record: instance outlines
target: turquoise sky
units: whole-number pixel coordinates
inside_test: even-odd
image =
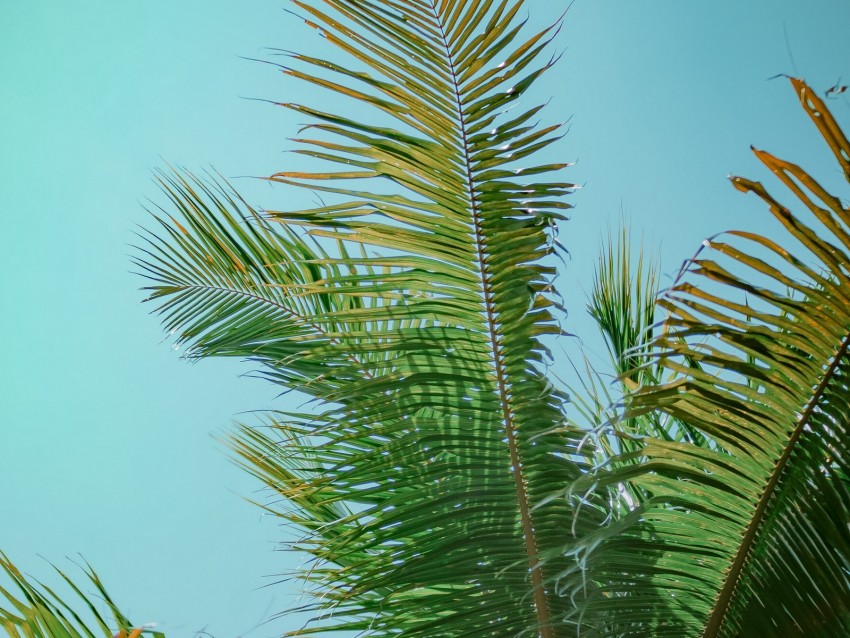
[[[0,0],[0,211],[2,226],[0,393],[0,548],[29,572],[47,577],[48,566],[38,555],[70,567],[63,557],[81,554],[95,566],[122,607],[138,622],[158,621],[171,637],[190,636],[203,629],[217,638],[275,636],[292,626],[287,620],[258,623],[297,603],[295,586],[272,584],[296,557],[275,551],[286,534],[246,501],[259,486],[232,466],[215,436],[223,435],[240,412],[286,405],[272,385],[240,376],[251,368],[229,361],[184,362],[169,347],[143,299],[128,257],[138,224],[148,224],[145,201],[161,201],[150,175],[167,161],[196,170],[212,166],[226,176],[265,175],[291,166],[295,156],[283,154],[302,120],[296,115],[249,98],[323,100],[269,66],[242,58],[269,58],[268,46],[293,49],[322,46],[315,33],[285,11],[286,1],[218,2],[150,0],[143,2]],[[783,1],[575,0],[556,43],[563,57],[537,92],[550,121],[571,120],[570,132],[555,152],[560,160],[577,161],[571,178],[584,186],[573,198],[573,220],[561,228],[560,238],[573,253],[559,284],[571,312],[566,328],[587,335],[584,294],[601,233],[624,212],[662,253],[664,272],[673,272],[705,236],[733,227],[761,231],[768,219],[760,204],[733,191],[725,177],[731,172],[769,180],[747,150],[752,142],[804,165],[828,182],[840,178],[785,81],[765,81],[771,75],[797,72],[823,90],[850,74],[850,3],[839,0]],[[246,178],[234,182],[258,207],[286,206],[293,194]],[[527,1],[532,25],[543,25],[564,11],[562,0]],[[835,100],[834,111],[847,122],[850,102]]]

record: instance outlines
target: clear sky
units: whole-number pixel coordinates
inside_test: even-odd
[[[143,203],[159,197],[150,175],[167,161],[197,170],[212,165],[225,176],[266,175],[293,165],[284,152],[302,119],[254,98],[308,100],[304,87],[267,66],[243,58],[269,57],[268,47],[296,49],[316,46],[316,34],[284,10],[287,0],[257,0],[253,2],[57,0],[0,1],[0,300],[0,450],[0,548],[29,572],[45,577],[49,570],[38,554],[67,567],[64,557],[81,554],[95,566],[122,607],[138,622],[159,621],[170,637],[191,636],[203,629],[218,638],[275,636],[291,626],[287,621],[258,622],[296,603],[292,586],[271,584],[295,557],[275,550],[284,533],[244,500],[259,487],[230,464],[215,436],[224,434],[240,412],[285,405],[272,385],[242,376],[250,366],[219,360],[189,365],[165,344],[156,318],[149,316],[128,258],[137,225],[148,223]],[[762,229],[768,216],[757,202],[734,191],[725,179],[729,172],[769,180],[748,151],[750,143],[788,157],[830,180],[839,178],[787,83],[766,77],[797,72],[821,90],[850,75],[850,3],[843,0],[690,0],[575,0],[555,45],[564,56],[536,92],[550,121],[571,119],[570,132],[554,152],[560,160],[576,161],[571,178],[585,187],[574,196],[573,220],[562,227],[560,238],[573,253],[559,284],[571,313],[566,328],[585,334],[584,298],[600,236],[624,212],[662,253],[664,272],[672,273],[706,236],[728,228]],[[235,182],[257,206],[283,206],[290,197],[285,190],[242,178]],[[561,0],[529,0],[526,5],[535,26],[553,20],[567,5]],[[833,109],[847,122],[850,102],[836,100]]]

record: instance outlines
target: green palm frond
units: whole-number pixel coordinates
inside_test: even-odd
[[[138,261],[155,282],[150,287],[168,330],[175,331],[191,356],[236,355],[260,361],[270,379],[315,398],[315,414],[277,414],[267,430],[240,430],[233,444],[243,463],[290,501],[288,515],[308,534],[300,545],[315,557],[305,575],[320,591],[311,608],[321,623],[291,633],[298,636],[334,629],[363,631],[371,636],[562,636],[576,633],[560,621],[571,611],[573,601],[557,596],[554,576],[566,570],[563,548],[571,536],[574,514],[564,501],[548,497],[579,477],[578,434],[564,427],[563,396],[540,372],[548,353],[539,339],[560,332],[553,309],[552,229],[563,216],[573,186],[556,175],[567,164],[534,162],[533,155],[559,139],[558,126],[538,126],[539,106],[525,106],[518,101],[553,62],[541,57],[555,29],[523,37],[522,2],[401,0],[294,2],[320,36],[351,56],[351,67],[295,53],[283,72],[331,91],[342,105],[350,97],[381,117],[378,124],[302,104],[282,103],[315,121],[300,133],[298,153],[330,166],[322,171],[280,171],[271,180],[320,192],[330,201],[309,210],[273,211],[262,219],[225,187],[203,187],[190,177],[169,177],[164,185],[183,222],[160,217],[164,229]]]
[[[610,469],[579,481],[616,491],[625,483],[653,495],[647,502],[597,535],[576,556],[597,588],[580,609],[587,636],[828,637],[850,635],[850,485],[847,481],[850,456],[850,210],[799,167],[757,149],[756,156],[796,195],[804,212],[792,213],[757,182],[735,177],[732,184],[763,199],[787,232],[785,246],[753,233],[737,232],[709,241],[659,303],[669,315],[649,354],[666,373],[666,380],[640,388],[629,397],[627,418],[659,411],[702,433],[713,445],[646,438],[638,450],[615,460]],[[791,80],[805,108],[834,153],[845,175],[850,176],[850,145],[824,103],[801,80]]]
[[[610,357],[610,369],[599,370],[585,355],[582,370],[573,365],[578,383],[569,386],[575,415],[584,421],[577,425],[587,431],[586,438],[594,442],[594,464],[598,466],[610,463],[623,451],[635,452],[642,445],[641,438],[647,436],[673,437],[668,424],[658,413],[652,412],[630,419],[618,419],[618,409],[625,394],[636,387],[656,380],[659,371],[644,354],[647,343],[651,340],[655,317],[655,305],[660,283],[658,267],[642,244],[634,256],[630,228],[622,219],[616,234],[610,229],[601,247],[595,270],[587,308],[607,346]],[[647,497],[643,492],[625,484],[618,492],[612,493],[607,510],[613,516],[627,512]]]
[[[659,268],[642,245],[634,257],[631,242],[631,230],[626,222],[622,220],[616,236],[609,228],[608,237],[601,250],[595,271],[588,306],[588,310],[604,337],[617,374],[624,380],[641,383],[637,376],[652,374],[652,369],[645,366],[646,361],[640,355],[644,345],[651,340],[655,317],[655,304],[660,285]]]
[[[613,425],[613,435],[601,440],[598,450],[607,461],[611,450],[636,450],[640,445],[640,438],[648,436],[669,440],[692,441],[699,445],[708,445],[706,438],[686,423],[678,421],[658,412],[650,411],[640,416],[622,420],[615,418],[616,409],[625,394],[641,386],[660,383],[664,370],[646,354],[648,344],[652,341],[657,319],[656,312],[660,283],[659,265],[641,242],[636,251],[632,244],[632,233],[626,221],[621,221],[618,232],[610,232],[600,251],[589,296],[588,311],[602,334],[610,355],[617,386],[590,400],[582,401],[598,407],[588,426],[598,431],[605,430],[602,426]],[[600,383],[588,384],[583,380],[585,389],[598,394]],[[601,382],[601,374],[588,367],[585,378],[595,376]]]
[[[135,628],[112,600],[95,572],[87,564],[84,573],[97,592],[93,596],[85,593],[63,572],[54,566],[56,572],[79,599],[82,609],[76,610],[65,600],[48,587],[23,575],[8,559],[4,554],[0,553],[0,568],[20,592],[16,593],[0,586],[0,628],[11,638],[87,638],[123,636],[164,638],[164,634],[144,627]],[[106,606],[112,617],[113,631],[99,609]]]
[[[176,172],[172,175],[160,174],[159,181],[181,223],[169,214],[154,214],[164,234],[145,233],[136,263],[151,281],[149,300],[161,302],[156,311],[162,315],[164,327],[175,337],[175,348],[186,347],[186,357],[225,356],[247,357],[268,364],[269,373],[279,382],[306,391],[305,380],[313,379],[330,365],[327,352],[315,363],[304,349],[331,348],[339,341],[329,335],[337,329],[323,317],[338,299],[327,291],[311,294],[302,292],[305,285],[320,280],[325,272],[333,272],[333,267],[316,265],[325,255],[318,246],[301,240],[284,228],[272,228],[226,184]],[[347,310],[346,299],[338,309]]]
[[[639,452],[648,436],[668,441],[689,441],[701,446],[711,444],[702,433],[683,422],[657,411],[647,411],[621,419],[619,413],[625,396],[640,386],[658,383],[664,374],[663,369],[647,355],[647,346],[652,341],[660,279],[657,263],[642,243],[634,250],[631,231],[626,221],[621,221],[617,233],[610,231],[601,248],[589,296],[588,311],[595,322],[608,348],[611,364],[609,369],[598,369],[584,356],[582,370],[573,364],[577,381],[569,386],[574,413],[570,420],[576,422],[576,427],[586,431],[584,442],[593,441],[587,451],[596,467],[633,466],[641,463]],[[595,503],[603,515],[616,518],[629,512],[653,495],[633,483],[622,483],[608,494],[607,502]]]

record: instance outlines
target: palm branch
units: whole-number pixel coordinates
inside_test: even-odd
[[[561,218],[573,185],[556,176],[567,164],[534,162],[533,155],[558,139],[558,125],[538,126],[539,106],[527,107],[518,101],[553,62],[542,57],[555,28],[524,36],[520,2],[407,0],[294,2],[320,36],[351,56],[352,68],[303,54],[291,54],[283,72],[371,108],[383,118],[377,124],[352,119],[344,113],[293,103],[280,104],[312,118],[298,140],[299,153],[328,164],[327,171],[281,171],[271,181],[309,189],[329,200],[311,209],[256,212],[224,185],[176,173],[161,180],[179,220],[160,214],[161,230],[152,235],[138,263],[153,280],[150,289],[166,324],[191,356],[225,355],[252,358],[277,384],[308,394],[316,408],[310,413],[275,413],[265,429],[240,429],[232,443],[242,462],[288,500],[282,513],[307,534],[299,545],[315,557],[302,575],[318,589],[309,608],[318,621],[289,635],[353,629],[374,636],[566,636],[576,631],[562,622],[574,603],[556,594],[554,576],[568,567],[562,552],[574,520],[566,500],[547,498],[579,477],[582,464],[574,449],[579,434],[564,426],[563,396],[540,371],[548,352],[540,339],[560,332],[553,309],[552,229]]]
[[[79,599],[82,609],[73,607],[49,587],[24,575],[4,554],[0,553],[0,569],[11,581],[19,593],[0,587],[0,626],[10,638],[95,638],[99,635],[108,638],[139,638],[146,636],[153,638],[165,638],[163,633],[154,631],[147,627],[135,627],[119,609],[92,568],[87,565],[83,572],[96,591],[95,596],[85,594],[75,582],[62,571],[53,567],[61,579]],[[109,609],[116,634],[109,627],[109,622],[98,609],[104,605]]]
[[[709,444],[642,436],[640,447],[613,458],[609,466],[580,480],[571,490],[581,494],[588,484],[617,493],[624,484],[652,496],[604,530],[588,537],[574,556],[594,589],[577,610],[589,636],[830,637],[850,634],[850,490],[847,478],[850,459],[850,279],[850,209],[800,167],[757,149],[755,154],[797,198],[803,211],[793,214],[759,183],[738,177],[731,178],[735,188],[758,195],[785,229],[787,240],[778,243],[754,233],[734,232],[709,240],[658,303],[668,317],[645,355],[664,372],[664,378],[633,391],[627,399],[626,419],[659,412],[701,433]],[[805,109],[834,154],[844,175],[850,179],[850,145],[824,102],[801,80],[790,80]]]

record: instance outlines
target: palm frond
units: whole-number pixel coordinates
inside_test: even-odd
[[[96,573],[87,564],[84,572],[88,580],[96,589],[94,596],[84,593],[72,579],[56,567],[55,571],[78,598],[82,609],[77,609],[47,586],[23,575],[18,569],[4,554],[0,553],[0,568],[20,592],[16,593],[0,586],[0,626],[10,638],[95,638],[99,635],[108,638],[116,636],[138,638],[144,636],[155,638],[164,638],[165,634],[143,627],[134,627],[112,600]],[[104,606],[109,610],[115,633],[109,627],[109,622],[99,610]]]
[[[642,445],[641,438],[648,436],[672,437],[670,429],[658,413],[651,412],[633,419],[618,419],[618,409],[625,394],[636,387],[656,380],[659,370],[649,362],[644,353],[652,337],[656,298],[659,288],[659,273],[657,265],[642,244],[634,257],[630,227],[622,219],[616,234],[609,228],[608,235],[601,247],[586,308],[605,341],[610,357],[610,368],[599,370],[585,355],[581,371],[573,364],[578,382],[568,386],[576,415],[570,419],[584,419],[576,425],[587,432],[586,438],[594,442],[594,466],[607,465],[623,451],[635,452]],[[615,517],[631,511],[636,503],[642,502],[648,496],[629,485],[624,485],[596,505],[608,516]]]
[[[669,315],[649,354],[666,373],[666,380],[637,389],[629,398],[626,417],[637,417],[658,410],[702,433],[713,445],[646,438],[638,450],[615,459],[610,469],[581,480],[615,491],[624,482],[653,495],[649,500],[596,536],[576,556],[597,588],[580,610],[589,636],[832,637],[850,633],[850,485],[847,480],[850,457],[850,243],[850,210],[801,168],[757,149],[756,155],[802,203],[802,213],[792,213],[759,183],[735,176],[734,187],[761,197],[788,234],[781,244],[756,234],[736,231],[709,241],[659,303]],[[824,103],[803,81],[791,80],[805,108],[834,153],[845,175],[850,176],[850,145]]]
[[[634,257],[631,242],[631,231],[626,221],[621,221],[616,237],[609,228],[608,237],[601,250],[595,271],[587,310],[595,321],[605,339],[616,373],[621,379],[641,383],[635,376],[651,374],[652,370],[644,365],[646,363],[640,355],[646,345],[652,338],[652,332],[655,321],[655,302],[660,286],[658,266],[642,245]]]
[[[632,232],[626,221],[621,221],[617,233],[610,231],[600,251],[589,297],[588,312],[595,321],[606,343],[611,359],[617,390],[607,392],[605,398],[610,399],[593,420],[591,427],[597,430],[605,430],[597,426],[613,425],[613,434],[597,448],[602,452],[609,450],[636,450],[640,444],[639,439],[648,436],[667,440],[692,441],[699,445],[708,445],[705,437],[685,423],[677,421],[658,412],[649,411],[639,417],[621,420],[613,417],[615,406],[622,402],[622,397],[637,387],[659,383],[664,371],[646,354],[648,345],[652,342],[656,323],[657,301],[660,289],[660,274],[657,263],[642,242],[635,251],[632,244]],[[594,399],[595,404],[602,406],[602,401]],[[591,369],[586,374],[600,374]]]
[[[309,392],[304,380],[312,380],[332,366],[336,327],[324,318],[335,302],[344,304],[335,309],[357,308],[356,300],[340,300],[329,291],[304,293],[304,285],[320,280],[326,272],[334,272],[334,265],[319,265],[325,254],[318,245],[303,241],[282,227],[274,229],[227,184],[212,178],[204,180],[186,172],[159,175],[159,184],[170,200],[171,209],[182,219],[182,224],[169,213],[154,214],[163,236],[145,231],[136,264],[151,282],[149,300],[158,302],[157,312],[162,315],[164,327],[175,337],[175,350],[185,346],[185,356],[192,358],[211,356],[237,356],[262,362],[278,383]],[[318,363],[308,352],[322,347]]]
[[[302,104],[281,104],[314,120],[301,134],[298,153],[330,166],[324,171],[280,171],[271,180],[325,194],[330,201],[310,210],[268,212],[278,230],[230,194],[196,189],[189,178],[172,178],[165,186],[186,224],[161,218],[166,232],[140,262],[155,281],[152,288],[168,329],[177,331],[193,355],[240,355],[260,361],[272,379],[316,398],[317,413],[277,415],[271,431],[240,430],[233,445],[245,464],[291,501],[291,514],[310,535],[303,545],[316,557],[308,577],[322,589],[313,610],[325,623],[292,633],[299,636],[334,629],[363,631],[372,636],[456,636],[573,635],[561,622],[573,603],[556,595],[553,576],[565,570],[562,550],[574,521],[568,504],[547,497],[580,476],[575,433],[564,426],[563,396],[540,372],[548,353],[539,338],[560,332],[552,307],[551,230],[562,217],[573,185],[554,175],[567,165],[534,163],[533,154],[559,139],[558,126],[538,126],[539,106],[521,106],[519,100],[553,62],[540,59],[555,28],[522,37],[521,2],[447,0],[434,4],[415,0],[294,2],[320,36],[351,56],[351,66],[293,53],[283,72],[368,107],[381,117],[374,123]]]

